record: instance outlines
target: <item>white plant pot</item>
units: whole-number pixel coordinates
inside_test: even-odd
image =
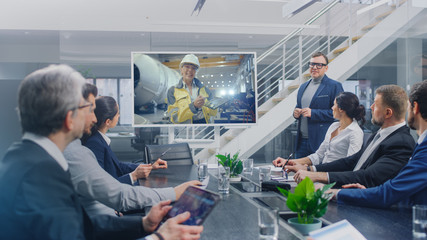
[[[231,177],[229,178],[230,182],[240,182],[241,181],[241,177],[239,176],[237,177]]]
[[[314,222],[310,224],[304,224],[298,223],[298,217],[296,217],[288,219],[288,223],[297,230],[304,235],[308,235],[308,233],[315,230],[320,229],[322,225],[322,221],[316,218],[312,221]]]

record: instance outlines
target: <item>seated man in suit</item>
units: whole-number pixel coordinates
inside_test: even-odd
[[[295,181],[298,182],[308,176],[314,182],[328,183],[336,182],[335,187],[340,187],[345,184],[354,183],[360,183],[368,187],[372,187],[377,186],[396,176],[402,167],[406,164],[412,153],[415,143],[410,133],[405,121],[405,115],[408,102],[408,98],[404,89],[395,85],[385,85],[377,88],[374,102],[371,107],[372,113],[372,123],[381,127],[379,131],[371,136],[366,145],[360,151],[353,155],[330,163],[311,166],[303,166],[290,160],[285,169],[296,172],[294,176]]]
[[[333,189],[334,194],[338,202],[342,204],[349,204],[370,207],[388,207],[397,203],[404,205],[427,204],[427,180],[426,176],[427,168],[427,87],[427,79],[422,82],[413,85],[410,95],[410,105],[408,109],[408,124],[412,129],[416,130],[419,137],[414,151],[407,165],[403,167],[397,176],[381,185],[376,187],[365,189],[365,187],[359,184],[351,184],[342,186],[346,189]],[[347,189],[356,187],[362,189]]]
[[[153,207],[152,211],[144,218],[136,216],[119,218],[106,215],[99,215],[89,220],[75,192],[68,172],[69,166],[61,153],[71,141],[82,136],[86,117],[92,109],[92,104],[85,101],[82,97],[82,90],[85,80],[78,72],[64,65],[46,67],[29,75],[22,81],[18,91],[18,107],[21,124],[24,135],[21,141],[12,145],[0,163],[0,188],[3,192],[0,196],[0,230],[4,239],[132,239],[140,237],[154,231],[165,214],[170,210],[169,201],[163,202]],[[177,217],[161,226],[151,239],[168,238],[172,236],[185,238],[198,238],[203,228],[179,225],[189,217],[189,213]]]
[[[146,206],[150,206],[163,200],[170,200],[174,201],[179,198],[185,189],[190,185],[195,185],[201,183],[197,181],[191,181],[180,185],[174,188],[161,188],[153,189],[141,186],[133,186],[121,183],[104,170],[98,163],[96,158],[92,151],[86,147],[81,145],[81,139],[76,139],[69,144],[64,151],[64,156],[67,161],[73,185],[80,198],[81,202],[89,216],[103,214],[115,215],[114,210],[121,212],[143,209]],[[86,83],[83,92],[83,98],[93,105],[92,110],[96,108],[95,99],[98,92],[96,86]],[[93,110],[86,117],[84,133],[89,135],[93,125],[97,120]]]

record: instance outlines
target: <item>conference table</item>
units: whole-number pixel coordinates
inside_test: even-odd
[[[305,239],[308,237],[302,235],[286,223],[286,219],[294,216],[286,206],[284,197],[276,192],[261,191],[258,185],[249,178],[245,178],[240,182],[230,184],[230,192],[226,195],[221,195],[221,200],[211,213],[203,224],[204,228],[201,239],[259,239],[258,212],[258,207],[274,208],[279,210],[279,239]],[[412,216],[411,209],[407,208],[376,209],[345,205],[341,205],[331,201],[329,204],[327,213],[321,219],[323,222],[324,226],[346,219],[359,231],[368,239],[412,239]],[[140,185],[152,187],[173,187],[190,180],[197,180],[197,165],[189,166],[168,166],[168,169],[157,170],[153,170],[148,178],[144,180],[140,180]],[[209,183],[206,189],[214,192],[218,192],[217,169],[209,169]]]

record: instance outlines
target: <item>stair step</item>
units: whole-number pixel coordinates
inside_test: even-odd
[[[288,86],[288,91],[290,91],[290,92],[295,90],[299,88],[300,85],[299,84],[297,85],[292,85]]]
[[[408,1],[406,0],[402,0],[399,2],[399,6],[405,3],[406,2]],[[393,4],[389,6],[393,7],[391,8],[396,8],[396,4]]]
[[[353,43],[357,41],[361,38],[363,37],[363,35],[360,35],[353,37],[352,40]]]
[[[380,21],[377,21],[377,22],[370,24],[362,28],[363,31],[367,31],[372,29],[373,28],[378,24],[379,24]]]
[[[209,148],[208,151],[209,154],[212,155],[216,154],[216,149],[212,148]]]
[[[226,139],[224,140],[230,141],[234,139],[235,137],[236,136],[229,135],[224,137]]]
[[[335,54],[340,54],[349,48],[347,45],[346,47],[344,47],[337,49],[332,52]]]
[[[376,20],[380,20],[378,21],[382,20],[391,14],[394,10],[395,9],[388,11],[383,13],[376,17]]]
[[[258,115],[261,116],[267,113],[269,111],[258,111]]]
[[[274,98],[273,97],[272,102],[277,104],[277,103],[281,102],[284,98]]]

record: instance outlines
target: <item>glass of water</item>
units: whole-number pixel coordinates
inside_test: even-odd
[[[244,173],[248,173],[251,174],[253,170],[253,159],[244,159],[243,162],[243,171]]]
[[[208,173],[206,172],[208,172],[208,168],[207,163],[200,163],[198,167],[198,177],[199,181],[204,181],[202,180],[206,179]]]
[[[230,173],[230,169],[229,167],[225,167],[221,165],[219,165],[218,168],[218,189],[219,193],[226,194],[230,193],[229,192],[230,180],[229,181]]]
[[[413,206],[413,239],[417,239],[418,240],[423,239],[427,239],[427,205],[417,205]]]
[[[259,170],[259,178],[261,183],[267,181],[269,181],[271,178],[270,167],[260,167]]]
[[[258,209],[258,219],[259,231],[260,239],[277,240],[278,238],[278,210],[276,209],[269,209],[261,207],[259,208]]]

